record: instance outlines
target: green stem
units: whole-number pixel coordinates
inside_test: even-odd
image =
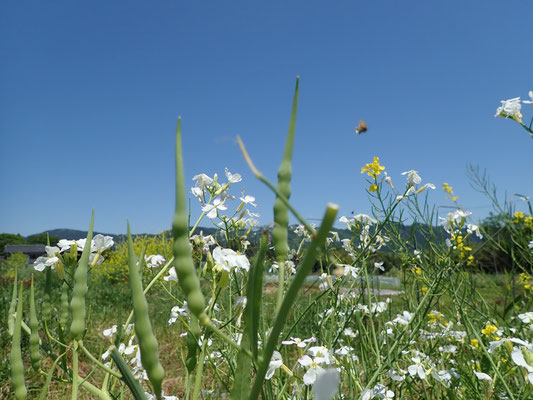
[[[72,400],[77,400],[78,396],[78,378],[79,380],[78,373],[78,354],[77,350],[78,346],[78,342],[75,340],[73,344],[72,355],[72,371],[73,375],[72,386]]]
[[[95,358],[85,347],[81,339],[79,342],[78,340],[78,346],[87,356],[94,363],[99,367],[108,373],[114,376],[119,379],[121,379],[122,375],[118,372],[108,367]]]

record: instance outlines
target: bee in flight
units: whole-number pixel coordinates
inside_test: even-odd
[[[367,131],[368,129],[366,124],[364,120],[360,120],[358,125],[355,129],[355,132],[358,134],[360,134]]]

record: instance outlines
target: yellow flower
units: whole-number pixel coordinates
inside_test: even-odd
[[[422,273],[422,269],[419,267],[415,267],[411,269],[411,273],[412,272],[417,275],[421,275]]]
[[[363,167],[361,169],[361,173],[365,173],[366,172],[367,174],[375,179],[379,175],[380,175],[383,170],[385,170],[385,167],[380,165],[379,162],[379,157],[374,157],[373,162],[369,164],[367,164]]]
[[[453,194],[453,189],[449,184],[445,182],[444,184],[443,182],[443,191],[450,194]]]
[[[376,192],[378,188],[379,187],[375,184],[373,184],[369,187],[369,191],[372,192]]]
[[[495,340],[499,340],[499,337],[495,336],[494,333],[498,331],[498,327],[497,327],[489,322],[489,323],[486,324],[485,328],[481,330],[481,333],[487,337],[488,339],[490,336],[494,336]]]
[[[478,339],[472,339],[471,341],[471,345],[476,348],[479,348],[479,343]]]
[[[525,214],[523,212],[519,211],[514,213],[514,218],[513,222],[518,223],[525,219]]]
[[[421,289],[423,295],[425,295],[429,289],[427,286],[423,286]]]

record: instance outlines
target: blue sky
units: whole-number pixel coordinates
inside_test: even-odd
[[[404,185],[403,171],[414,169],[439,188],[428,195],[430,203],[450,206],[441,189],[443,181],[453,186],[463,208],[473,211],[474,221],[490,212],[490,201],[470,187],[465,168],[470,163],[485,169],[504,197],[517,193],[533,196],[533,140],[514,122],[493,117],[501,100],[519,96],[525,99],[533,88],[532,1],[349,1],[193,2],[169,1],[16,2],[7,0],[0,5],[0,133],[3,141],[0,150],[0,232],[30,234],[56,228],[87,229],[93,207],[96,214],[96,231],[122,234],[129,218],[134,232],[156,233],[169,228],[173,211],[174,191],[173,155],[176,119],[182,115],[187,181],[199,173],[224,175],[224,167],[243,176],[241,187],[256,197],[262,225],[271,223],[273,195],[250,173],[235,141],[236,134],[242,137],[257,167],[274,181],[284,145],[296,75],[300,76],[300,97],[293,165],[293,203],[305,217],[319,218],[329,200],[341,205],[340,215],[370,211],[361,167],[377,155],[398,187]],[[357,137],[353,129],[361,117],[367,122],[370,131]],[[533,110],[523,105],[524,120],[529,123]],[[199,202],[191,200],[193,217],[199,215]]]

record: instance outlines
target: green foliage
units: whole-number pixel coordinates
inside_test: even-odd
[[[28,260],[28,256],[25,254],[21,252],[17,252],[12,254],[2,261],[1,265],[11,267],[13,268],[18,267],[22,267],[26,265]]]
[[[107,279],[113,282],[125,282],[128,278],[128,250],[126,241],[122,241],[115,244],[114,248],[108,251],[105,257],[105,261],[100,265],[96,265],[92,272],[93,279]],[[161,233],[155,236],[141,235],[136,236],[133,241],[134,252],[138,254],[144,246],[146,256],[161,254],[168,261],[172,256],[172,242],[167,233]],[[148,271],[144,270],[145,275]]]
[[[26,238],[26,243],[29,244],[42,244],[46,245],[47,243],[47,233],[41,233],[39,234],[31,235]],[[50,245],[53,246],[57,245],[59,238],[56,236],[49,236]]]
[[[0,254],[3,254],[4,250],[5,245],[17,245],[26,244],[25,238],[18,234],[1,233],[0,236]]]

